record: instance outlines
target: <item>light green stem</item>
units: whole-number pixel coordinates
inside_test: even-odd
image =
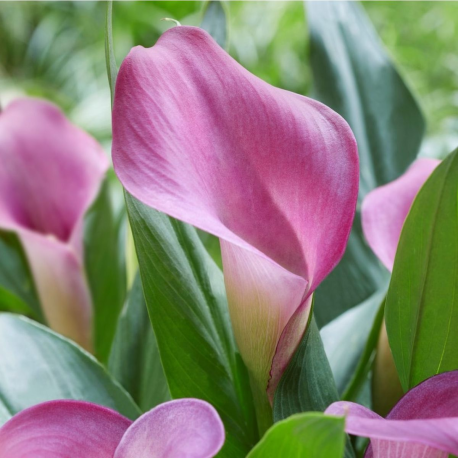
[[[178,20],[171,18],[163,18],[160,20],[164,21],[168,21],[173,22],[177,25],[175,26],[181,26],[181,24]]]
[[[273,424],[273,412],[266,392],[266,388],[263,383],[262,386],[250,375],[250,383],[252,391],[255,410],[259,435],[260,439],[265,433]]]

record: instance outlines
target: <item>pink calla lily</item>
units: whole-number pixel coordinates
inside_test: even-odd
[[[116,86],[113,116],[113,159],[116,173],[127,190],[145,204],[220,237],[228,302],[236,341],[249,371],[254,390],[267,400],[266,389],[270,379],[269,396],[271,401],[281,375],[304,333],[313,291],[339,261],[344,251],[353,220],[357,197],[359,172],[356,143],[348,124],[331,109],[311,99],[273,87],[248,72],[219,47],[207,33],[199,28],[178,26],[165,32],[153,48],[133,48],[120,68]]]
[[[83,216],[97,195],[102,180],[109,164],[104,152],[94,139],[67,121],[59,109],[50,103],[36,99],[18,99],[7,106],[0,116],[0,229],[14,231],[19,235],[29,261],[45,317],[52,328],[76,341],[87,349],[91,349],[91,326],[92,312],[91,299],[83,267],[82,242]]]
[[[454,371],[437,375],[423,382],[405,394],[385,419],[366,408],[357,404],[342,401],[332,404],[325,412],[329,414],[346,417],[346,433],[371,438],[371,443],[366,452],[365,458],[446,458],[451,454],[458,455],[458,371]]]
[[[48,402],[36,405],[21,412],[8,421],[0,430],[0,458],[171,458],[210,458],[216,455],[224,443],[225,435],[223,424],[216,411],[209,403],[195,399],[179,399],[162,404],[143,415],[133,422],[110,409],[98,405],[80,401],[61,400]]]
[[[365,237],[370,247],[388,270],[392,271],[396,251],[403,225],[415,197],[422,186],[440,162],[439,160],[423,158],[415,161],[402,176],[390,183],[375,189],[366,196],[362,205],[362,225]]]

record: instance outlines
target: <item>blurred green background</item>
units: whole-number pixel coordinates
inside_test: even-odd
[[[106,2],[0,2],[0,100],[3,105],[20,94],[42,96],[54,101],[64,109],[72,120],[90,132],[108,147],[110,140],[110,98],[105,66],[104,37]],[[364,6],[390,54],[419,99],[428,122],[428,135],[424,147],[426,154],[442,155],[452,150],[458,143],[458,55],[455,50],[458,39],[458,2],[364,2]],[[310,94],[312,85],[311,74],[308,63],[308,33],[303,2],[234,2],[226,2],[230,22],[229,37],[229,53],[256,75],[277,86],[303,94]],[[114,40],[118,65],[133,45],[152,46],[162,31],[174,24],[159,20],[164,17],[175,18],[188,25],[198,25],[201,21],[204,2],[171,2],[115,2],[114,7]]]

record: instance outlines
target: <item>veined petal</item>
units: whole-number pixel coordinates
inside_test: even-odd
[[[423,158],[415,161],[401,177],[388,184],[375,189],[367,195],[362,204],[362,225],[365,237],[370,247],[388,270],[392,271],[397,246],[403,225],[414,199],[421,187],[440,162],[439,160]]]
[[[273,403],[274,394],[283,374],[303,337],[310,315],[313,298],[312,294],[306,299],[304,299],[289,320],[282,333],[278,342],[275,354],[272,363],[267,391],[270,402]]]
[[[453,371],[432,377],[409,391],[398,403],[385,419],[364,407],[357,404],[346,402],[339,402],[332,404],[326,411],[329,415],[346,415],[346,429],[347,433],[370,438],[371,444],[366,453],[365,458],[447,458],[449,454],[458,455],[458,371]]]
[[[329,108],[311,99],[273,87],[248,72],[234,60],[202,29],[191,27],[175,27],[164,33],[153,48],[135,47],[121,65],[117,81],[113,117],[113,159],[116,172],[127,190],[144,203],[247,249],[261,252],[288,270],[306,279],[312,291],[337,263],[344,251],[354,214],[358,185],[358,160],[355,140],[346,122]]]
[[[82,267],[82,227],[84,215],[96,196],[108,165],[108,160],[102,149],[94,139],[67,121],[59,109],[50,103],[36,99],[19,99],[9,104],[0,115],[0,222],[0,228],[16,231],[22,240],[30,263],[46,318],[51,324],[67,322],[65,326],[53,327],[58,331],[74,339],[87,348],[91,347],[88,338],[91,303]],[[60,307],[70,312],[68,319],[64,319]],[[82,317],[75,320],[80,309]]]
[[[231,243],[221,240],[221,248],[226,288],[230,310],[231,320],[238,346],[250,373],[252,383],[257,384],[257,389],[265,390],[269,381],[272,363],[282,333],[304,298],[307,290],[307,283],[303,278],[295,275],[264,256],[254,253]],[[293,345],[295,350],[305,329],[306,321],[299,331],[291,333],[290,339],[294,341]],[[272,397],[279,380],[276,371],[271,387]],[[293,353],[286,355],[282,353],[281,361],[286,365]]]
[[[203,401],[195,399],[178,399],[160,405],[136,420],[126,432],[114,454],[114,458],[213,458],[222,447],[225,437],[224,426],[215,409],[209,404]]]
[[[93,404],[80,401],[60,400],[43,403],[29,408],[16,415],[0,429],[0,458],[112,458],[115,451],[124,433],[132,422],[128,419],[109,409]]]
[[[351,229],[357,198],[359,174],[356,144],[352,133],[346,122],[329,108],[313,100],[273,87],[249,73],[220,48],[205,31],[192,27],[175,27],[164,33],[152,49],[134,48],[122,64],[117,80],[113,116],[113,159],[116,173],[127,190],[145,204],[220,237],[223,243],[224,267],[235,334],[243,358],[257,378],[268,373],[268,354],[271,358],[284,327],[294,313],[341,258]],[[254,359],[261,343],[267,344],[258,361]]]

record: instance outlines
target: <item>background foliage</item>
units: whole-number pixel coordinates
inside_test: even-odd
[[[40,326],[5,314],[0,325],[13,327],[8,339],[23,339],[22,334],[36,334],[47,348],[62,350],[65,364],[82,360],[88,373],[103,389],[101,404],[119,406],[134,417],[139,413],[133,401],[144,411],[171,396],[205,396],[223,412],[228,438],[223,453],[245,452],[253,445],[255,433],[245,426],[254,424],[245,377],[225,319],[221,275],[192,229],[144,207],[128,197],[128,209],[136,244],[147,247],[139,252],[145,302],[138,276],[123,309],[125,292],[131,288],[136,268],[131,239],[126,259],[114,248],[125,243],[127,226],[122,189],[111,171],[98,200],[87,215],[85,245],[93,257],[86,259],[88,272],[105,272],[91,287],[98,319],[95,323],[97,358],[107,365],[116,382],[94,360]],[[41,96],[57,102],[74,122],[94,135],[109,152],[111,139],[110,92],[106,74],[104,41],[106,5],[102,2],[2,3],[0,9],[0,101],[2,105],[21,94]],[[405,81],[417,96],[427,121],[427,133],[420,153],[443,158],[458,143],[458,58],[455,51],[458,4],[451,2],[368,2],[363,5]],[[321,338],[315,323],[309,330],[275,396],[275,414],[277,421],[292,413],[323,408],[338,397],[365,402],[368,378],[384,310],[385,280],[382,276],[382,288],[360,305],[322,329]],[[308,22],[301,2],[227,2],[224,6],[229,18],[227,51],[245,67],[269,83],[302,94],[320,94],[320,84],[313,87],[311,66],[317,82],[324,84],[319,72],[327,73],[321,61],[310,57],[310,33],[307,23],[313,23],[310,6]],[[115,57],[119,64],[133,45],[152,46],[162,32],[172,25],[160,19],[168,16],[188,25],[200,25],[205,2],[115,2],[113,20]],[[34,284],[18,285],[8,276],[0,276],[0,300],[4,284],[15,293],[15,309],[38,319]],[[423,340],[400,376],[406,389],[424,378],[415,364],[423,347],[430,349],[433,337]],[[396,303],[391,299],[403,291],[403,276],[391,285],[387,301],[387,324]],[[33,361],[11,353],[11,358],[27,370],[31,381],[42,368]],[[216,262],[220,263],[218,240],[208,235],[199,233]],[[384,93],[376,78],[366,78],[364,71],[360,83],[371,96],[378,87],[381,99]],[[0,236],[0,253],[10,253],[18,241],[4,232]],[[435,352],[441,355],[439,368],[456,368],[455,357],[447,357],[445,344]],[[30,403],[25,397],[23,406],[0,404],[0,421]],[[10,263],[11,269],[29,277],[20,252]],[[317,431],[330,420],[315,414],[304,418]],[[203,366],[198,385],[184,383],[187,372]],[[156,393],[145,389],[152,375],[164,381]],[[294,427],[295,419],[276,425],[270,437]],[[421,231],[422,206],[407,226]],[[190,346],[196,349],[176,364],[174,352]],[[167,311],[154,325],[155,336],[146,319],[147,313],[158,315]],[[78,390],[63,394],[53,388],[45,397],[80,396]],[[454,253],[439,238],[431,250]],[[455,204],[454,183],[447,201],[438,203],[444,208]],[[341,112],[339,105],[345,99],[338,94],[328,104]],[[342,356],[338,351],[351,341],[355,351]],[[169,280],[170,288],[158,287],[159,272]],[[393,351],[397,363],[402,345],[394,342]],[[419,321],[420,329],[432,337],[436,333]],[[212,377],[206,380],[207,360],[212,360]],[[14,392],[16,385],[3,383],[0,390]],[[258,445],[258,452],[271,447],[267,439]],[[324,32],[315,13],[315,29]],[[377,111],[374,122],[388,118]],[[182,302],[174,294],[184,287]],[[352,33],[353,18],[347,24],[346,32]],[[443,273],[433,286],[440,290]],[[147,342],[147,351],[139,351],[138,345]],[[342,448],[343,439],[328,446]],[[339,300],[328,301],[335,311]],[[337,391],[332,383],[331,368],[337,383]],[[186,314],[191,310],[196,316],[195,322]],[[162,368],[157,354],[165,355]],[[159,253],[158,260],[144,253]],[[115,268],[109,272],[102,268],[108,264]],[[180,325],[162,326],[167,320]],[[125,264],[127,263],[128,281],[125,285]],[[330,31],[329,15],[323,17]],[[330,382],[311,384],[310,379]],[[334,419],[336,431],[343,427]],[[449,233],[456,233],[454,220]],[[300,376],[305,371],[309,376],[308,381]],[[443,214],[452,215],[454,206]],[[103,256],[94,247],[103,247]],[[130,366],[143,369],[134,373]],[[164,343],[175,342],[164,350]],[[425,310],[429,301],[420,303]],[[341,53],[344,61],[350,53]],[[116,319],[122,307],[121,320]],[[388,150],[379,143],[380,151]],[[369,322],[372,326],[357,326]]]
[[[22,91],[30,95],[42,95],[58,103],[76,123],[88,130],[102,142],[108,143],[110,138],[110,99],[104,59],[104,38],[105,6],[103,2],[0,2],[0,99],[3,104]],[[430,144],[439,145],[441,153],[445,154],[451,150],[458,137],[458,57],[455,52],[458,35],[458,5],[454,2],[364,2],[364,6],[389,52],[397,64],[402,74],[418,96],[427,119],[428,139],[425,152],[431,151]],[[302,2],[233,2],[226,3],[229,15],[229,52],[250,71],[274,85],[300,93],[309,94],[311,90],[311,72],[308,63],[308,32]],[[114,7],[114,37],[118,64],[133,45],[152,46],[161,32],[170,27],[171,23],[160,21],[162,17],[173,17],[188,25],[199,25],[204,2],[171,2],[117,2]]]
[[[0,103],[4,104],[21,94],[47,97],[63,108],[71,120],[95,136],[109,152],[111,139],[110,94],[106,73],[104,43],[105,17],[106,6],[104,2],[0,2]],[[403,77],[417,95],[427,121],[427,135],[422,148],[422,154],[443,157],[455,147],[458,140],[458,60],[455,47],[458,37],[458,4],[454,2],[365,2],[363,5]],[[249,70],[273,85],[304,94],[312,93],[312,76],[309,57],[310,51],[309,32],[302,2],[244,2],[232,1],[225,4],[229,20],[229,53]],[[134,45],[152,46],[163,31],[172,26],[170,22],[160,21],[164,17],[173,17],[188,25],[197,25],[201,23],[205,2],[192,1],[180,2],[115,2],[113,18],[114,47],[118,65]],[[219,264],[219,241],[201,233],[207,247]],[[122,204],[122,193],[118,192],[118,204]]]

